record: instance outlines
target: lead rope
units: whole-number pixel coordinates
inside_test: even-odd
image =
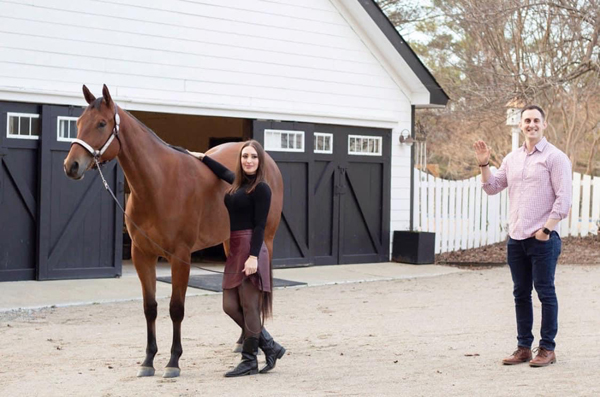
[[[183,263],[196,268],[210,272],[221,274],[239,274],[244,272],[231,272],[219,271],[205,268],[193,264],[182,259],[163,248],[146,234],[141,227],[140,227],[128,216],[120,203],[111,189],[102,172],[100,166],[98,159],[99,157],[94,156],[94,160],[98,171],[102,180],[102,182],[105,188],[110,194],[122,212],[127,218],[145,238],[162,251],[169,256],[178,260]],[[264,326],[264,316],[262,316],[262,307],[264,303],[262,279],[258,269],[258,257],[257,260],[257,270],[256,274],[261,288],[260,289],[259,309],[260,311],[259,315],[261,318],[261,329],[257,332],[251,332],[260,335]],[[244,322],[247,330],[253,331],[247,325],[245,315],[244,317]]]

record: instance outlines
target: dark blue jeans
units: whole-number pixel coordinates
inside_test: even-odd
[[[516,240],[509,238],[507,245],[507,259],[511,272],[514,287],[513,291],[516,313],[518,346],[531,348],[534,338],[532,333],[533,321],[532,287],[535,287],[542,306],[541,336],[540,347],[549,350],[555,350],[555,339],[558,329],[558,305],[554,283],[557,260],[561,252],[561,240],[558,234],[553,231],[548,241],[539,241],[534,237],[523,240]]]

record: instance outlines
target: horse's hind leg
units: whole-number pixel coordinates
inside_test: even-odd
[[[184,316],[185,296],[189,279],[191,254],[189,250],[188,251],[178,250],[176,253],[177,258],[170,258],[172,278],[172,294],[170,304],[170,314],[173,324],[173,338],[171,352],[171,357],[163,375],[164,378],[170,378],[180,376],[179,360],[183,351],[181,343],[181,326]],[[189,263],[184,263],[179,260],[180,259]]]
[[[132,244],[132,259],[142,286],[144,313],[146,318],[147,328],[147,339],[146,356],[137,375],[138,377],[153,376],[155,372],[153,361],[158,349],[157,349],[155,324],[157,316],[156,287],[156,264],[158,257],[144,253]]]

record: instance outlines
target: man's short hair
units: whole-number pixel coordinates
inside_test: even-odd
[[[540,106],[532,104],[525,107],[521,110],[521,116],[522,118],[522,114],[527,110],[538,110],[542,116],[542,119],[545,120],[545,113],[543,109]]]

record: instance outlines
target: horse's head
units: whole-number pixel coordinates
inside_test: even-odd
[[[96,99],[84,84],[83,89],[84,98],[89,105],[77,121],[77,139],[72,143],[71,148],[64,162],[64,170],[67,176],[73,179],[81,179],[86,171],[95,165],[94,157],[103,162],[112,160],[117,156],[120,150],[120,142],[111,138],[117,136],[119,123],[118,108],[112,100],[107,86],[103,85],[103,97]]]

